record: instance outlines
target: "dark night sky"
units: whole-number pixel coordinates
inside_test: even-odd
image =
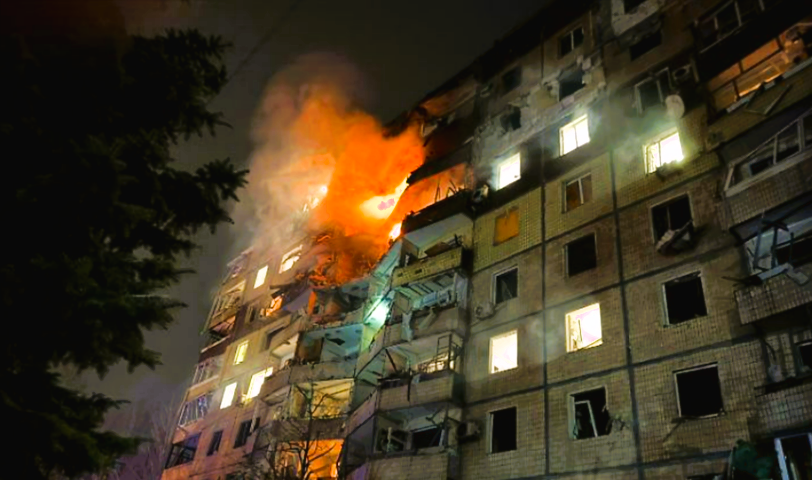
[[[402,1],[358,0],[203,0],[118,0],[130,32],[150,34],[165,27],[195,27],[206,33],[218,34],[235,44],[227,59],[229,73],[244,61],[263,36],[275,29],[275,35],[253,55],[212,104],[212,108],[223,112],[233,129],[222,129],[216,138],[193,141],[177,148],[176,156],[182,165],[192,168],[214,158],[229,157],[244,165],[251,153],[250,128],[252,116],[267,82],[274,73],[299,56],[313,52],[331,52],[343,55],[358,67],[370,93],[363,107],[385,122],[410,106],[459,71],[491,46],[493,42],[539,9],[544,1],[530,0],[490,1],[486,0]],[[198,354],[199,330],[205,320],[211,301],[210,294],[221,277],[225,263],[242,245],[234,245],[229,230],[222,227],[215,236],[200,235],[201,251],[188,262],[199,273],[185,279],[172,293],[188,304],[169,331],[147,333],[147,344],[162,353],[164,364],[153,371],[142,368],[127,376],[125,367],[114,368],[103,382],[91,378],[86,383],[92,391],[100,391],[118,398],[159,399],[182,393]]]

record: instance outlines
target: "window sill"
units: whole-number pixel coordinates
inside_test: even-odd
[[[509,372],[513,372],[518,370],[520,368],[518,367],[519,366],[508,369],[491,372],[489,372],[489,377],[491,376],[495,376]]]
[[[671,420],[671,424],[678,424],[683,423],[687,421],[695,421],[711,419],[720,418],[725,416],[727,414],[723,411],[716,414],[707,415],[703,416],[685,416],[677,417]]]
[[[203,385],[210,383],[214,380],[218,379],[219,378],[219,374],[218,374],[201,381],[194,383],[189,387],[190,389],[197,388]]]

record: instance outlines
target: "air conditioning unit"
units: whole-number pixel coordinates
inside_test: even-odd
[[[457,425],[456,430],[457,443],[462,443],[478,439],[480,435],[480,427],[476,422],[472,421],[465,421]]]
[[[693,74],[693,70],[691,64],[687,64],[673,70],[672,75],[672,79],[675,86],[679,86],[680,85],[691,81],[694,79]]]
[[[486,302],[478,305],[475,309],[475,316],[479,319],[483,319],[491,317],[494,313],[494,305],[490,302]]]

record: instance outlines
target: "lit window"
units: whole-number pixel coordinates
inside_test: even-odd
[[[588,123],[588,117],[585,115],[564,126],[560,130],[560,154],[564,155],[590,142]]]
[[[513,331],[506,334],[490,338],[490,373],[494,373],[517,368],[518,364],[517,347],[517,340],[518,338],[517,331]]]
[[[500,189],[520,179],[521,175],[521,156],[517,153],[500,163],[498,174],[498,188]]]
[[[662,166],[666,164],[682,160],[684,158],[679,136],[679,132],[674,132],[658,140],[653,142],[645,147],[645,156],[647,173],[652,173]]]
[[[567,351],[571,352],[592,347],[598,346],[602,344],[602,337],[600,307],[598,303],[596,303],[575,311],[567,313],[566,318]]]
[[[272,367],[265,370],[262,370],[253,375],[250,381],[249,388],[247,394],[247,398],[253,398],[259,395],[263,383],[267,377],[271,376],[273,372],[273,368]]]
[[[291,269],[295,263],[299,260],[303,246],[301,245],[294,249],[284,255],[281,263],[279,273],[283,273]]]
[[[257,273],[256,280],[255,278],[254,288],[257,288],[261,286],[265,283],[266,276],[267,274],[268,266],[263,266]]]
[[[235,355],[234,360],[234,365],[241,364],[245,359],[248,347],[248,343],[247,341],[238,345]]]
[[[224,390],[223,395],[220,406],[220,410],[231,406],[236,392],[237,383],[236,382],[226,386]]]

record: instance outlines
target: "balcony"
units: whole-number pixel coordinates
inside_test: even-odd
[[[334,362],[325,362],[306,365],[299,365],[291,367],[289,382],[293,384],[352,378],[355,372],[356,358]]]
[[[403,455],[371,460],[353,470],[346,478],[354,480],[368,480],[384,478],[407,478],[405,472],[415,472],[414,476],[426,480],[445,480],[459,478],[459,456],[447,451],[443,451],[441,447],[437,447],[431,451],[427,451],[416,455],[412,453]]]
[[[764,280],[760,284],[745,287],[735,292],[735,296],[742,324],[749,324],[790,310],[807,304],[812,303],[812,281],[802,285],[785,273],[779,273]],[[812,279],[812,264],[808,264],[793,270],[797,276],[797,273]]]
[[[378,390],[375,390],[363,403],[350,414],[347,425],[347,432],[353,432],[358,427],[371,418],[377,409],[379,394]]]
[[[332,418],[320,418],[306,419],[292,418],[281,420],[275,420],[271,423],[270,432],[273,437],[276,441],[287,441],[340,439],[344,438],[344,427],[346,420],[346,415]]]
[[[274,372],[270,377],[266,378],[262,385],[260,393],[260,398],[266,399],[267,398],[273,396],[273,394],[289,386],[290,385],[291,369],[289,368],[283,368]]]
[[[392,287],[398,287],[430,278],[448,270],[461,267],[463,255],[463,247],[460,246],[434,256],[423,258],[408,266],[396,268],[393,273],[392,282]]]
[[[764,387],[764,392],[756,397],[757,410],[754,416],[754,422],[751,426],[754,435],[768,435],[772,433],[808,426],[812,420],[812,415],[809,410],[809,400],[812,396],[812,376],[790,378],[781,382]]]
[[[441,372],[416,374],[417,382],[412,381],[405,385],[380,390],[379,410],[393,410],[446,401],[459,402],[462,397],[462,376],[450,370],[446,370]]]

